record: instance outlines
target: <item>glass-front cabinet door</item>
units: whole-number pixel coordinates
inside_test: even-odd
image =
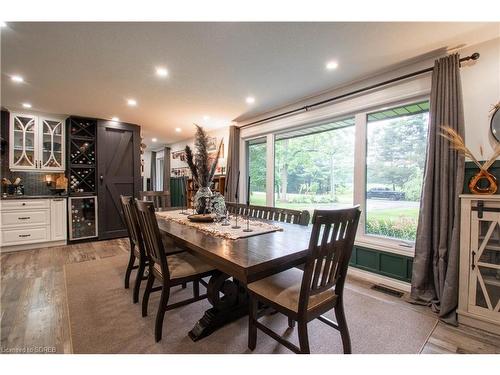
[[[39,157],[40,159],[41,168],[47,170],[64,170],[64,122],[60,120],[56,120],[45,118],[40,118],[40,128],[41,132],[40,136],[41,140],[41,153]]]
[[[500,225],[498,212],[484,211],[480,214],[477,211],[472,213],[471,226],[471,266],[469,288],[469,311],[473,312],[491,319],[496,320],[500,319]]]
[[[10,143],[10,168],[20,170],[29,170],[37,168],[38,145],[37,116],[18,114],[11,114]]]
[[[10,138],[9,165],[10,169],[14,171],[30,170],[38,171],[65,172],[65,125],[63,120],[41,117],[29,114],[11,113],[10,122]]]

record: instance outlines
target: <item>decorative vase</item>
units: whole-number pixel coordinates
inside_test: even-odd
[[[480,170],[477,174],[472,177],[468,185],[470,190],[474,194],[487,195],[491,194],[495,194],[498,188],[496,179],[493,175],[488,172],[484,170]],[[486,181],[487,185],[482,187],[482,181]]]
[[[213,196],[211,189],[208,187],[200,187],[196,193],[194,197],[195,207],[196,212],[199,214],[206,214],[211,213],[211,204],[212,194]]]
[[[226,209],[224,196],[218,192],[214,192],[212,195],[211,204],[211,210],[216,216],[216,220],[219,221],[223,219],[226,215]]]

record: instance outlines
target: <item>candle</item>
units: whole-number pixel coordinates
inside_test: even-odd
[[[187,186],[185,177],[182,177],[181,189],[182,189],[181,195],[182,203],[183,208],[186,204],[185,198],[187,197]]]
[[[240,175],[240,171],[238,171],[238,176],[236,186],[235,197],[236,203],[238,203],[238,199],[239,183]]]
[[[248,207],[250,204],[250,182],[251,180],[249,175],[248,177],[247,194],[247,201],[246,203]]]
[[[231,168],[229,165],[228,170],[226,174],[225,189],[225,194],[227,194],[228,187],[229,183],[229,180]]]

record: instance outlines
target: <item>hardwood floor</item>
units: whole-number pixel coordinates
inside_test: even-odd
[[[32,348],[32,350],[46,350],[47,352],[68,353],[72,352],[67,306],[64,270],[65,264],[101,259],[127,252],[128,241],[121,240],[82,243],[73,245],[7,253],[0,255],[1,267],[1,352],[14,349]]]
[[[108,241],[92,242],[64,246],[1,254],[1,322],[0,353],[6,353],[16,349],[22,352],[25,347],[36,352],[42,350],[47,352],[68,353],[72,352],[64,274],[64,264],[97,260],[128,252],[128,241],[121,239]],[[439,322],[422,349],[421,353],[500,353],[500,337],[465,326],[453,327]],[[389,303],[396,303],[432,316],[430,309],[422,306],[411,305],[404,301],[405,296],[398,298],[370,289],[372,283],[350,277],[346,285],[360,293],[366,294]]]

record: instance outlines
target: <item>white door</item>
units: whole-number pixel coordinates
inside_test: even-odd
[[[473,211],[471,221],[471,241],[469,295],[469,311],[500,322],[500,216],[499,212],[494,212],[484,211],[480,218],[477,211]]]
[[[37,119],[36,116],[17,113],[12,113],[10,119],[10,137],[9,158],[10,162],[9,165],[11,170],[36,170],[38,167],[38,145],[39,139]]]
[[[66,240],[67,236],[66,224],[67,220],[66,211],[66,198],[57,198],[51,200],[51,240],[53,241]]]
[[[56,119],[41,117],[39,119],[40,134],[39,143],[40,144],[39,159],[40,169],[50,171],[64,171],[65,163],[65,147],[64,140],[65,130],[64,121]]]

